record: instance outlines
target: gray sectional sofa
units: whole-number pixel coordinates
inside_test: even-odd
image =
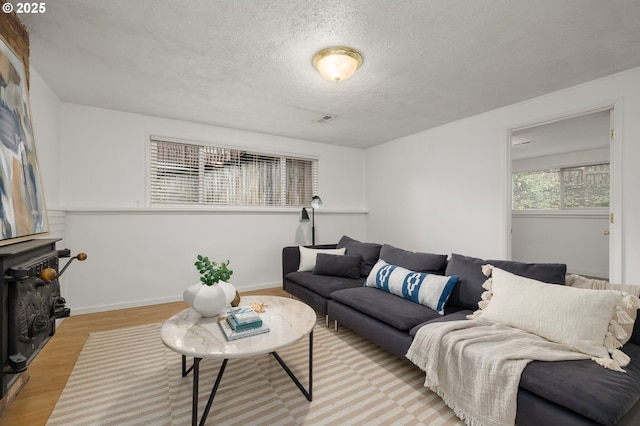
[[[448,255],[410,252],[384,244],[362,243],[345,236],[337,244],[316,246],[316,250],[342,248],[350,260],[340,259],[340,265],[331,264],[337,256],[318,257],[318,262],[313,270],[299,271],[301,249],[297,246],[285,247],[282,253],[283,289],[327,317],[327,326],[330,318],[349,328],[403,359],[418,329],[429,322],[463,320],[476,309],[483,290],[482,285],[486,279],[480,266],[488,263],[512,273],[552,284],[564,285],[566,266],[562,264],[531,264],[500,260],[485,260],[458,254]],[[608,370],[589,360],[549,362],[533,361],[523,371],[519,387],[516,422],[519,426],[540,425],[640,425],[640,327],[637,320],[631,340],[621,349],[632,359],[624,373]],[[363,286],[367,276],[378,259],[414,271],[460,277],[449,297],[442,316],[430,308],[379,289]],[[356,277],[353,266],[356,257],[360,265],[360,276]],[[351,268],[346,268],[346,262],[351,262]]]

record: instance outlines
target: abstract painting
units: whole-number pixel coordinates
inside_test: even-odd
[[[31,120],[27,85],[23,63],[0,38],[0,246],[48,232],[48,226],[44,195],[37,160]]]

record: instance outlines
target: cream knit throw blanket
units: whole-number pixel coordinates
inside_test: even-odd
[[[525,331],[503,325],[478,319],[435,323],[423,326],[417,333],[406,357],[426,372],[425,386],[436,392],[453,411],[467,424],[472,426],[515,425],[518,386],[523,369],[531,360],[550,361],[590,359],[588,355],[576,352],[564,345],[554,343]]]

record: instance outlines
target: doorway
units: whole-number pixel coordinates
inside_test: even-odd
[[[512,130],[510,141],[511,165],[511,258],[517,261],[566,263],[568,272],[608,280],[610,276],[611,154],[612,121],[613,109],[610,108],[542,124]]]

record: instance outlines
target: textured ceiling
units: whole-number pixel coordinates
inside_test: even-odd
[[[58,0],[47,2],[46,14],[20,15],[31,35],[31,63],[62,101],[354,147],[366,147],[631,68],[640,66],[640,1],[567,0],[559,1],[502,0],[462,1],[440,0],[364,0],[360,1],[280,0]],[[352,79],[337,83],[323,80],[310,63],[314,52],[332,45],[346,45],[362,51],[364,64]],[[323,124],[313,122],[326,113],[337,117]]]

